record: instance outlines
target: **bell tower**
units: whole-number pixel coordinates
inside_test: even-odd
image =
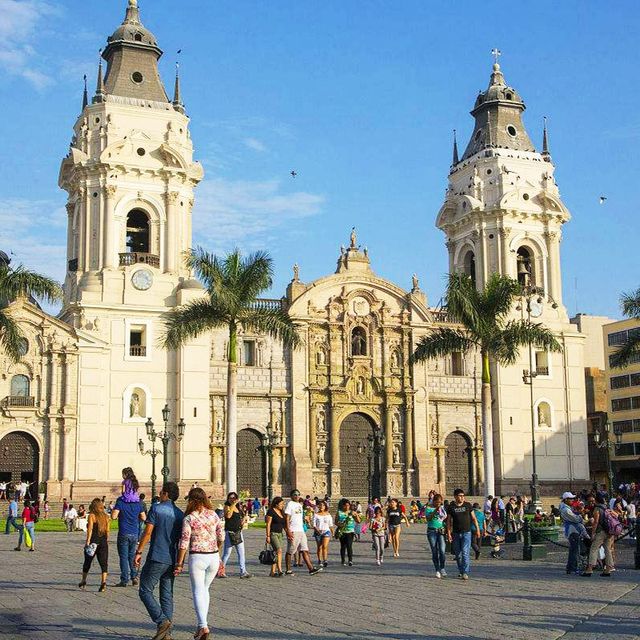
[[[465,271],[482,287],[491,273],[501,273],[543,289],[547,298],[562,306],[560,250],[563,224],[570,220],[569,212],[561,200],[548,147],[546,124],[544,128],[542,153],[535,149],[522,120],[525,104],[517,91],[507,84],[497,61],[493,66],[488,88],[477,96],[471,115],[476,122],[464,154],[458,159],[457,143],[454,139],[454,156],[449,175],[445,201],[438,215],[436,225],[446,234],[450,271]]]
[[[568,483],[588,479],[588,464],[583,364],[583,338],[570,323],[563,303],[560,251],[563,227],[572,217],[560,197],[549,148],[546,121],[544,127],[541,153],[536,149],[522,121],[525,105],[519,93],[507,83],[497,59],[500,52],[494,50],[495,60],[487,89],[478,93],[472,112],[474,127],[464,153],[460,157],[454,132],[453,162],[450,167],[445,201],[437,216],[436,226],[446,234],[450,272],[466,272],[481,290],[492,273],[498,273],[517,279],[523,286],[523,296],[513,310],[513,317],[542,323],[553,331],[563,348],[563,353],[549,353],[526,347],[521,349],[518,362],[511,366],[496,365],[492,369],[492,401],[493,441],[496,490],[502,492],[517,490],[530,494],[529,483],[532,477],[535,439],[535,459],[543,493],[559,490]]]
[[[185,440],[171,444],[170,466],[172,479],[209,479],[209,451],[200,444],[208,441],[208,337],[201,338],[175,352],[161,347],[165,312],[201,295],[201,288],[184,265],[183,255],[191,246],[194,190],[203,177],[203,168],[195,160],[177,69],[172,100],[167,94],[157,64],[163,54],[153,33],[143,25],[137,0],[128,0],[124,20],[108,39],[99,64],[95,94],[90,99],[86,88],[69,151],[62,163],[58,185],[68,193],[67,269],[61,318],[76,328],[83,344],[80,386],[80,441],[93,446],[78,446],[78,482],[118,481],[121,468],[129,466],[140,469],[139,477],[149,477],[148,459],[139,456],[139,440],[146,442],[145,422],[150,417],[159,424],[162,407],[168,403],[174,426],[181,417],[187,424]]]

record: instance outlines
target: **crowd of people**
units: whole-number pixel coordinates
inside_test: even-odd
[[[383,565],[387,553],[400,558],[403,527],[424,526],[436,579],[447,578],[447,552],[453,553],[459,579],[469,580],[472,552],[479,559],[483,540],[489,539],[490,557],[500,558],[505,535],[522,529],[528,502],[525,496],[488,496],[483,504],[467,502],[463,489],[456,489],[450,501],[432,490],[425,501],[413,500],[406,507],[399,499],[389,496],[384,503],[377,496],[366,505],[342,497],[333,510],[329,496],[303,498],[298,490],[292,491],[288,501],[278,495],[270,501],[257,498],[242,500],[236,492],[229,493],[224,504],[215,508],[203,489],[195,482],[188,494],[185,512],[176,506],[180,490],[174,482],[165,483],[148,508],[132,468],[124,468],[121,494],[113,504],[104,497],[92,500],[87,510],[63,500],[62,516],[67,530],[84,532],[82,577],[77,587],[84,590],[95,558],[100,568],[99,593],[107,590],[110,520],[118,520],[117,546],[120,573],[116,588],[138,587],[139,596],[156,628],[154,640],[170,640],[173,615],[173,584],[187,562],[197,625],[195,640],[209,639],[210,586],[215,578],[228,578],[234,550],[241,580],[250,578],[243,532],[250,521],[265,518],[265,551],[259,555],[261,563],[269,566],[269,577],[278,578],[293,576],[300,567],[313,577],[328,567],[331,540],[339,541],[341,565],[352,567],[356,562],[354,542],[369,541],[377,566]],[[558,509],[553,505],[548,513],[538,509],[531,520],[531,527],[561,523],[570,548],[565,573],[590,577],[598,565],[604,578],[615,572],[615,542],[625,528],[633,535],[640,492],[640,485],[621,485],[616,495],[609,496],[604,486],[594,486],[592,492],[564,493]],[[20,493],[10,496],[5,534],[15,528],[19,537],[16,551],[22,550],[23,542],[30,551],[35,551],[36,525],[40,517],[40,505]],[[314,554],[309,548],[309,532],[315,542]],[[585,560],[582,571],[578,568],[581,555]],[[48,517],[49,510],[46,502],[42,517]],[[141,557],[148,547],[144,565]]]

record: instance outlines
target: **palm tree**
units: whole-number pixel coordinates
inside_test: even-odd
[[[633,362],[636,358],[640,357],[640,329],[629,330],[627,341],[611,356],[611,367],[618,368],[624,368]],[[635,319],[640,321],[640,287],[636,291],[622,294],[620,300],[623,313],[627,318]]]
[[[166,331],[164,342],[165,348],[176,349],[189,340],[214,329],[225,327],[228,331],[227,425],[227,455],[226,466],[227,492],[236,491],[237,477],[236,461],[237,451],[237,346],[239,329],[267,334],[282,341],[285,346],[294,348],[300,345],[301,339],[291,318],[281,306],[261,305],[257,297],[272,286],[273,262],[267,252],[259,252],[243,257],[238,249],[221,258],[213,255],[200,248],[187,253],[186,264],[205,286],[207,296],[192,301],[168,313],[165,321]]]
[[[491,365],[514,365],[521,347],[531,345],[557,352],[561,350],[561,346],[550,330],[542,325],[525,320],[508,319],[515,301],[522,292],[522,288],[518,281],[499,274],[492,274],[483,291],[478,291],[471,278],[467,274],[455,273],[449,275],[446,294],[446,308],[452,319],[460,323],[461,327],[440,327],[420,339],[412,358],[416,363],[458,352],[466,353],[473,349],[479,349],[482,362],[482,393],[481,397],[485,482],[485,494],[495,496],[491,394]]]
[[[59,284],[52,279],[31,271],[20,265],[14,268],[10,267],[10,260],[4,252],[0,252],[0,349],[6,352],[10,359],[17,362],[21,357],[21,345],[23,337],[17,322],[12,316],[9,304],[22,297],[28,298],[33,297],[52,303],[60,299],[62,295],[62,290]]]

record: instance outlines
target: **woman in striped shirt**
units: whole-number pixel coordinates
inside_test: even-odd
[[[186,553],[189,549],[189,570],[193,599],[199,628],[193,638],[197,640],[208,640],[210,633],[207,620],[210,601],[210,586],[218,571],[220,564],[219,548],[224,543],[225,535],[223,522],[215,512],[203,489],[197,487],[190,490],[186,509],[175,572],[176,577],[182,572]]]

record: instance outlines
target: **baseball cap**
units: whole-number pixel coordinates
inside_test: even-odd
[[[576,495],[569,491],[563,493],[562,498],[563,500],[567,499],[571,499],[576,498]]]

